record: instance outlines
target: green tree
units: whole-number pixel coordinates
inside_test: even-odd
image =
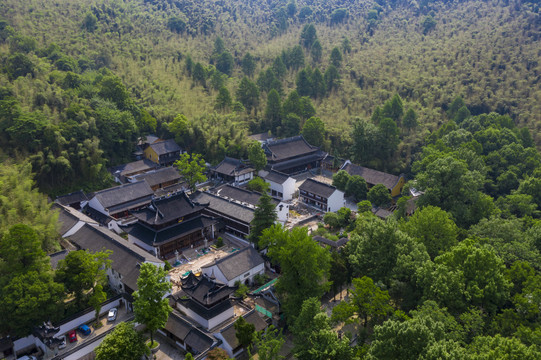
[[[271,325],[262,333],[257,333],[257,338],[254,345],[257,350],[258,359],[263,360],[281,360],[285,358],[279,354],[279,353],[282,348],[285,340],[280,330],[279,331]]]
[[[403,124],[407,129],[413,129],[417,127],[418,125],[417,115],[415,111],[411,108],[409,108],[404,115]]]
[[[432,259],[442,254],[450,249],[457,244],[458,229],[448,213],[437,207],[427,206],[415,212],[410,218],[408,222],[404,224],[401,228],[413,238],[424,244],[428,253]]]
[[[371,188],[368,192],[367,197],[370,202],[379,207],[389,205],[392,199],[389,190],[382,184],[377,184]]]
[[[363,200],[357,204],[359,214],[360,213],[361,213],[369,211],[372,209],[372,204],[367,200]]]
[[[380,142],[379,148],[382,153],[378,157],[385,159],[391,159],[393,155],[397,150],[400,142],[399,135],[399,130],[396,123],[393,119],[389,118],[383,118],[378,125],[378,130]]]
[[[206,168],[205,161],[200,154],[192,153],[191,157],[188,153],[184,153],[180,155],[180,160],[175,161],[174,165],[179,171],[182,176],[187,183],[192,192],[195,192],[197,183],[200,183],[206,181],[207,177],[203,174]]]
[[[461,96],[457,96],[449,106],[447,112],[447,116],[449,120],[453,120],[456,115],[459,109],[465,106],[466,105],[463,100]]]
[[[11,81],[21,76],[26,76],[28,73],[33,75],[34,71],[34,65],[32,61],[25,54],[19,53],[14,53],[13,55],[9,56],[6,62],[6,71]]]
[[[372,323],[380,322],[391,313],[393,309],[390,304],[390,297],[387,291],[382,290],[375,284],[371,278],[364,276],[365,277],[353,279],[353,287],[350,297],[348,301],[344,301],[337,305],[333,310],[332,320],[337,321],[347,321],[353,317],[363,321],[363,326],[367,328],[369,317]]]
[[[327,68],[324,74],[324,78],[327,89],[329,93],[333,90],[338,88],[340,84],[340,75],[338,71],[337,67],[331,64]]]
[[[276,76],[280,79],[286,74],[287,70],[287,68],[281,56],[277,56],[273,62],[272,66],[272,70]]]
[[[430,15],[425,17],[422,23],[423,33],[424,35],[428,34],[431,30],[435,28],[437,23],[435,19],[431,16]]]
[[[61,283],[55,283],[50,269],[47,271],[40,271],[30,270],[27,272],[13,276],[7,283],[0,288],[0,307],[2,310],[2,317],[0,317],[0,331],[16,336],[23,337],[28,336],[36,325],[51,320],[59,320],[62,310],[62,301],[64,297],[64,288]]]
[[[321,148],[324,144],[326,131],[325,130],[325,125],[321,119],[317,117],[311,117],[306,120],[302,128],[301,134],[302,134],[306,141],[310,144]]]
[[[221,110],[225,110],[231,107],[232,103],[232,99],[229,90],[224,86],[222,86],[219,90],[219,92],[216,98],[216,103],[215,107]]]
[[[241,64],[243,73],[247,76],[251,77],[253,76],[255,71],[256,65],[255,59],[251,53],[247,52],[242,59]]]
[[[258,106],[259,102],[259,90],[256,84],[249,79],[249,78],[245,76],[242,79],[237,90],[236,95],[237,99],[241,102],[246,109],[249,114],[252,109]]]
[[[313,61],[313,62],[318,63],[321,61],[323,51],[322,46],[319,40],[317,39],[316,38],[311,47],[310,53]]]
[[[331,227],[331,229],[335,230],[339,230],[341,226],[341,222],[339,217],[337,213],[332,212],[328,212],[324,215],[323,220],[323,222]]]
[[[98,20],[96,16],[92,13],[88,11],[85,15],[82,25],[83,26],[81,27],[89,32],[94,32],[97,28],[97,24]]]
[[[281,124],[282,109],[280,96],[276,90],[272,89],[267,96],[267,102],[264,115],[266,124],[265,128],[275,133],[277,129]]]
[[[333,180],[332,185],[336,187],[338,189],[345,192],[346,190],[347,185],[350,179],[350,177],[348,173],[344,170],[340,170],[335,174],[333,176]]]
[[[326,93],[326,86],[323,74],[321,72],[317,67],[313,72],[311,77],[311,81],[312,87],[311,96],[315,98],[322,98]]]
[[[541,353],[537,347],[533,345],[528,347],[515,338],[507,338],[498,334],[494,337],[486,336],[482,336],[475,338],[473,342],[468,348],[469,353],[472,354],[474,359],[493,359],[532,360],[541,358]]]
[[[331,52],[330,59],[330,63],[337,68],[340,68],[343,58],[341,53],[338,47],[334,47]]]
[[[396,93],[392,98],[385,103],[383,110],[383,117],[387,117],[393,120],[398,124],[401,122],[404,111],[403,109],[403,105],[401,97]]]
[[[101,252],[91,253],[84,250],[70,251],[64,259],[59,261],[55,276],[57,281],[63,283],[67,291],[75,296],[76,301],[80,306],[83,302],[85,292],[91,290],[95,290],[98,285],[103,286],[107,280],[106,273],[106,269],[110,267],[111,261],[107,258],[112,254],[110,250]]]
[[[290,231],[279,225],[275,225],[263,231],[260,241],[261,247],[268,247],[268,255],[272,260],[280,265],[282,274],[276,284],[276,290],[280,297],[283,310],[289,324],[293,324],[301,308],[303,301],[308,297],[320,297],[329,289],[328,276],[330,265],[330,256],[328,251],[317,244],[308,234],[305,228],[294,228]]]
[[[252,142],[248,148],[248,158],[251,164],[256,171],[256,173],[263,169],[267,164],[267,158],[265,153],[259,142]]]
[[[345,192],[347,196],[353,196],[356,202],[366,199],[368,190],[367,189],[367,184],[365,180],[361,176],[357,175],[352,175],[354,176],[349,177],[346,187],[346,191]]]
[[[310,23],[311,24],[306,24],[303,28],[300,35],[300,43],[304,48],[309,49],[310,49],[312,45],[317,38],[317,34],[314,25]]]
[[[250,351],[252,345],[254,341],[255,333],[255,325],[249,323],[245,320],[243,316],[239,316],[237,320],[235,321],[234,325],[235,331],[235,335],[241,346]]]
[[[231,77],[234,66],[234,60],[232,54],[227,51],[223,51],[218,57],[216,63],[216,69],[225,74]]]
[[[181,33],[185,31],[186,27],[186,22],[182,19],[176,16],[172,16],[174,17],[169,18],[167,22],[167,27],[172,31],[177,33]]]
[[[282,128],[280,134],[281,136],[286,137],[290,137],[298,135],[300,131],[300,128],[301,118],[297,115],[293,113],[288,113],[285,117],[282,122]]]
[[[331,25],[342,23],[347,18],[348,14],[348,12],[346,8],[339,8],[332,11],[330,19],[331,23]]]
[[[312,94],[313,90],[312,86],[313,86],[311,78],[311,74],[312,70],[310,68],[306,68],[298,72],[296,80],[296,87],[297,93],[301,96],[309,96]]]
[[[103,287],[101,284],[97,284],[94,288],[92,292],[92,294],[89,298],[89,305],[94,308],[95,312],[96,321],[99,321],[99,316],[102,305],[103,302],[107,300],[107,295],[103,289]]]
[[[120,360],[128,360],[139,359],[144,355],[150,353],[148,349],[141,334],[135,330],[133,322],[122,322],[115,326],[114,330],[105,337],[101,343],[95,350],[96,360],[109,360],[113,359]]]
[[[200,62],[197,62],[193,67],[192,76],[195,83],[200,85],[206,88],[206,84],[207,74],[206,70]]]
[[[223,39],[219,36],[217,36],[214,43],[213,54],[213,55],[217,55],[221,54],[225,51],[226,51],[225,45]]]
[[[137,286],[138,290],[133,293],[134,301],[133,306],[135,317],[135,321],[145,325],[147,330],[150,334],[151,343],[153,343],[153,336],[155,331],[164,327],[167,321],[169,314],[172,310],[168,300],[165,296],[171,291],[171,285],[167,278],[167,272],[162,268],[149,263],[143,263],[140,267],[140,273],[137,282]]]
[[[249,237],[250,241],[257,245],[261,248],[260,242],[260,238],[263,234],[264,230],[272,226],[276,221],[277,217],[276,210],[276,206],[273,202],[271,197],[265,192],[260,198],[257,206],[254,212],[254,217],[251,223],[251,228]]]
[[[283,110],[283,114],[289,114],[291,113],[296,115],[300,117],[302,117],[303,113],[303,107],[301,102],[301,98],[296,90],[293,90],[288,96],[286,100],[284,101],[282,109]]]
[[[252,191],[256,191],[262,193],[267,193],[270,187],[270,184],[264,181],[261,177],[256,177],[254,178],[248,182],[247,187],[248,189]]]
[[[359,164],[366,164],[377,155],[379,140],[379,129],[372,123],[362,119],[356,119],[353,124],[352,139],[353,139],[352,154],[354,161]]]

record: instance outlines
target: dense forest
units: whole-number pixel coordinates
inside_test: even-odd
[[[384,222],[366,211],[379,202],[374,191],[357,191],[359,179],[342,179],[344,189],[372,202],[360,202],[357,217],[345,209],[327,217],[317,233],[334,239],[345,235],[351,240],[339,255],[316,246],[304,228],[288,232],[277,226],[262,230],[261,244],[269,247],[269,257],[283,269],[277,285],[297,359],[488,359],[495,358],[538,359],[541,355],[541,130],[541,17],[538,1],[462,1],[260,0],[3,0],[0,5],[0,232],[1,308],[17,309],[23,281],[34,278],[36,285],[24,300],[40,292],[51,294],[41,302],[62,304],[64,289],[79,291],[85,287],[71,289],[62,272],[53,275],[44,253],[59,249],[55,227],[56,219],[42,193],[52,196],[78,189],[95,190],[111,185],[107,167],[130,161],[137,138],[150,134],[174,138],[183,149],[200,154],[212,165],[226,157],[248,158],[251,133],[268,132],[280,138],[302,133],[309,142],[354,163],[397,174],[405,173],[409,180],[393,216]],[[0,330],[23,334],[41,317],[57,318],[67,309],[45,306],[32,319],[15,311],[0,323]],[[320,311],[321,296],[347,285],[351,288],[350,300],[335,307],[330,317]],[[339,338],[333,329],[344,324],[356,324],[357,347],[349,347],[349,334]],[[406,216],[411,207],[408,189],[421,191],[414,216]],[[20,237],[33,256],[14,258]],[[28,261],[30,270],[10,268],[19,261]],[[381,204],[391,201],[385,188]]]

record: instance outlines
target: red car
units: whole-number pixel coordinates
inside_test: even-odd
[[[72,343],[77,341],[78,340],[77,337],[76,330],[71,330],[68,334],[69,342]]]

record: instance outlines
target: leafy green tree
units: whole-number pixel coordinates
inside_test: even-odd
[[[376,156],[379,142],[379,129],[372,123],[362,119],[356,119],[353,124],[352,138],[353,142],[352,151],[353,160],[359,164],[366,164]]]
[[[339,8],[332,11],[330,19],[331,25],[342,23],[347,18],[348,14],[348,12],[346,8]]]
[[[251,53],[247,52],[242,59],[241,64],[243,73],[247,76],[251,77],[253,76],[255,71],[256,65],[255,59]]]
[[[280,79],[286,74],[287,70],[287,68],[281,56],[277,56],[273,62],[272,66],[272,70],[276,76]]]
[[[263,248],[260,243],[261,237],[265,229],[269,228],[276,222],[277,216],[276,211],[276,207],[271,198],[267,193],[264,193],[259,200],[258,204],[254,212],[254,217],[251,223],[251,228],[249,237],[250,241]]]
[[[312,240],[305,228],[294,228],[290,231],[279,225],[274,225],[263,231],[260,241],[260,247],[268,247],[268,255],[270,259],[280,265],[282,274],[276,284],[276,290],[280,297],[283,310],[288,323],[292,324],[299,313],[303,302],[308,297],[320,297],[329,289],[328,274],[330,267],[330,253]]]
[[[424,244],[428,253],[432,259],[442,254],[450,249],[457,244],[458,229],[448,213],[437,207],[427,206],[415,212],[410,218],[408,222],[404,224],[401,228],[413,238]]]
[[[311,22],[310,24],[306,24],[303,28],[300,35],[300,43],[304,48],[309,49],[310,49],[312,45],[317,38],[317,34],[314,26]]]
[[[296,80],[296,87],[297,93],[301,96],[307,96],[311,95],[313,91],[312,86],[313,86],[311,78],[311,74],[312,70],[310,68],[306,68],[298,72]]]
[[[181,33],[185,31],[186,27],[186,22],[182,19],[176,16],[172,16],[174,17],[169,18],[167,22],[167,27],[172,31],[177,33]]]
[[[301,102],[301,98],[296,90],[293,90],[288,96],[286,100],[284,101],[283,105],[282,110],[284,114],[289,114],[291,113],[296,115],[300,117],[302,117],[303,113],[303,107]]]
[[[334,47],[331,52],[330,59],[330,63],[337,68],[340,68],[343,58],[341,53],[338,47]]]
[[[256,177],[254,178],[248,182],[247,187],[248,189],[252,191],[256,191],[262,193],[267,193],[270,187],[270,184],[266,182],[261,178],[260,177]]]
[[[297,115],[293,113],[288,113],[285,117],[282,122],[282,127],[280,135],[284,137],[290,137],[298,135],[300,131],[300,128],[301,118]]]
[[[342,252],[336,251],[331,251],[331,267],[330,272],[329,279],[332,284],[332,289],[335,297],[338,290],[342,294],[343,285],[346,285],[348,282],[350,277],[346,256]]]
[[[349,174],[344,170],[340,170],[335,174],[333,176],[333,181],[332,183],[338,190],[345,191],[350,178]]]
[[[112,101],[116,105],[119,110],[130,110],[133,103],[127,90],[121,79],[116,76],[112,75],[110,76],[105,76],[101,81],[99,85],[100,89],[99,96],[106,100]]]
[[[194,358],[192,354],[188,352],[185,357],[185,360],[194,360]]]
[[[313,10],[308,6],[304,6],[299,10],[299,14],[298,16],[301,21],[307,20],[313,13]]]
[[[206,168],[205,161],[200,154],[192,153],[191,156],[187,153],[182,153],[179,160],[175,161],[174,165],[179,171],[182,176],[187,183],[192,192],[196,190],[196,184],[206,181],[207,177],[203,174]]]
[[[388,189],[382,184],[377,184],[371,188],[368,192],[367,197],[370,202],[376,206],[381,207],[390,204],[392,198]]]
[[[335,230],[339,230],[341,226],[341,223],[339,215],[333,212],[328,212],[324,215],[323,220],[323,222],[331,227],[331,229]]]
[[[474,359],[497,359],[532,360],[541,358],[541,353],[537,347],[533,345],[528,347],[515,338],[507,338],[498,334],[494,337],[486,336],[482,336],[475,338],[473,342],[467,349]]]
[[[463,100],[461,96],[457,96],[449,106],[447,111],[447,115],[448,119],[453,120],[456,115],[459,109],[465,106],[466,105]]]
[[[240,315],[234,324],[235,332],[236,337],[240,345],[246,349],[250,350],[252,343],[253,345],[255,334],[255,325],[249,323]]]
[[[347,196],[353,196],[356,202],[366,199],[368,190],[367,189],[367,185],[365,179],[358,175],[354,175],[349,178],[346,186],[346,190],[345,192]]]
[[[248,158],[250,162],[257,172],[263,169],[267,164],[267,158],[264,151],[259,142],[252,142],[248,148]]]
[[[457,124],[461,124],[463,121],[471,116],[471,114],[469,110],[466,106],[462,106],[457,112],[453,119],[453,121]]]
[[[277,128],[282,125],[281,124],[282,109],[280,96],[276,90],[272,89],[267,96],[267,102],[264,117],[265,115],[266,129],[268,130],[272,130],[273,133],[275,133]]]
[[[51,320],[59,320],[62,310],[62,301],[64,297],[64,287],[60,284],[55,282],[50,269],[47,271],[40,271],[32,270],[19,274],[15,275],[4,285],[0,289],[0,306],[3,314],[0,318],[0,331],[16,336],[23,337],[28,336],[36,325]]]
[[[123,360],[129,360],[138,359],[149,353],[148,349],[141,334],[135,330],[133,322],[122,322],[115,326],[114,330],[105,337],[101,343],[95,350],[96,360],[108,360],[112,359]],[[185,359],[189,359],[187,355]]]
[[[172,309],[169,305],[169,300],[165,297],[171,290],[171,285],[167,278],[167,272],[162,268],[149,263],[143,263],[140,267],[140,273],[137,282],[137,286],[138,290],[133,293],[134,301],[133,306],[135,317],[135,321],[145,325],[147,330],[150,334],[151,343],[154,343],[153,336],[155,331],[165,326],[169,315]]]
[[[259,102],[259,90],[256,84],[252,82],[249,78],[245,76],[242,79],[237,90],[236,95],[237,99],[241,102],[246,109],[249,114],[252,109],[258,106]]]
[[[11,277],[31,271],[42,272],[50,268],[50,264],[37,233],[33,228],[27,225],[17,224],[10,227],[3,235],[0,242],[0,274],[2,275],[0,281],[0,286],[6,283]]]
[[[311,46],[311,48],[310,52],[313,62],[318,63],[321,61],[323,50],[322,46],[319,40],[317,39],[315,39],[315,40]]]
[[[346,54],[346,53],[350,53],[352,49],[351,47],[351,43],[348,37],[344,37],[341,45],[343,53]]]
[[[386,159],[390,159],[397,150],[400,142],[399,135],[399,130],[396,123],[393,119],[389,118],[383,118],[378,125],[378,133],[380,140],[380,146],[379,146],[381,153],[380,158]]]
[[[423,29],[423,33],[424,35],[428,34],[431,30],[435,28],[437,23],[435,19],[431,16],[426,16],[421,24]]]
[[[304,52],[300,45],[297,45],[292,48],[291,49],[287,57],[288,62],[285,62],[286,66],[291,69],[296,70],[303,67],[305,64]]]
[[[107,251],[92,253],[82,250],[69,252],[65,259],[60,260],[56,272],[56,280],[64,285],[66,289],[69,293],[73,293],[78,304],[82,304],[84,299],[84,293],[90,290],[95,290],[98,285],[104,285],[107,279],[106,274],[106,269],[110,266],[111,262],[108,258],[112,251]]]
[[[214,42],[213,55],[217,55],[222,54],[225,50],[226,52],[225,44],[223,40],[220,36],[217,36]]]
[[[539,210],[541,210],[541,178],[535,177],[528,177],[520,182],[519,189],[518,187],[517,193],[531,196],[534,203],[537,204]]]
[[[353,287],[350,297],[348,301],[344,301],[337,305],[333,310],[332,320],[337,321],[347,321],[353,317],[363,321],[363,326],[367,327],[369,317],[372,323],[381,322],[385,317],[391,313],[393,309],[390,304],[390,297],[387,291],[381,290],[369,277],[365,277],[353,279]]]
[[[97,24],[98,20],[96,16],[92,13],[88,11],[85,15],[82,25],[83,26],[81,27],[89,32],[94,32],[97,28]]]
[[[308,119],[316,115],[316,111],[314,107],[310,98],[306,96],[304,96],[300,98],[301,113],[300,118],[304,120]]]
[[[383,118],[387,117],[392,119],[398,124],[401,122],[404,111],[403,109],[403,105],[401,97],[396,93],[392,98],[385,103],[383,110]]]
[[[206,84],[207,74],[206,70],[200,62],[197,62],[193,67],[192,76],[195,83],[200,85],[206,88]]]
[[[254,346],[257,350],[258,359],[263,360],[281,360],[285,357],[279,354],[279,353],[282,348],[285,340],[280,330],[279,331],[271,325],[262,333],[257,333],[257,338],[255,342]]]
[[[206,359],[211,360],[231,360],[228,356],[226,351],[224,349],[218,348],[214,348],[207,353],[207,355]]]
[[[325,137],[325,125],[321,119],[317,117],[311,117],[306,120],[302,128],[301,133],[307,142],[312,145],[320,147],[324,145]]]
[[[232,54],[227,51],[223,51],[218,57],[216,63],[216,69],[225,74],[231,77],[234,66],[234,60]]]
[[[340,75],[338,71],[337,67],[331,64],[327,68],[324,74],[324,78],[327,90],[329,93],[338,88],[340,84]]]
[[[19,53],[14,53],[13,55],[9,56],[6,62],[6,72],[11,81],[21,76],[26,76],[28,73],[33,75],[35,66],[31,60],[25,54]]]
[[[102,305],[103,302],[107,300],[107,295],[103,289],[103,287],[101,284],[97,284],[94,288],[92,294],[89,298],[89,305],[94,308],[96,321],[99,321],[99,316]]]
[[[361,213],[369,211],[372,209],[372,204],[367,200],[363,200],[357,204],[359,214],[360,213]]]
[[[311,80],[311,91],[310,95],[315,98],[322,98],[326,93],[326,86],[323,74],[321,72],[317,67],[312,73]]]
[[[232,104],[232,99],[229,90],[224,86],[222,86],[219,90],[219,92],[216,98],[216,104],[215,106],[217,109],[224,110],[228,109]]]

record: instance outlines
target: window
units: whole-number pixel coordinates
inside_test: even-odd
[[[250,274],[250,272],[249,272],[245,274],[244,273],[243,278],[247,278]]]

